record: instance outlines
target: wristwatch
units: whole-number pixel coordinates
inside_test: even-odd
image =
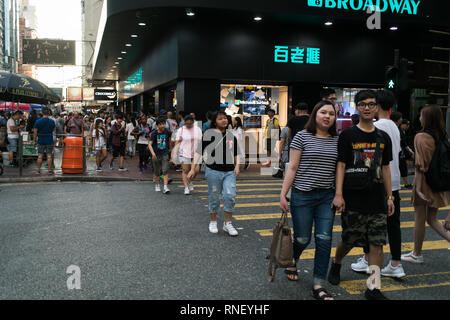
[[[395,197],[391,195],[392,196],[388,196],[387,199],[387,200],[391,200],[394,201],[395,199]]]

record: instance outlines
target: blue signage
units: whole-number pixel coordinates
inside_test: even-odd
[[[415,15],[417,15],[419,6],[421,1],[419,0],[308,0],[308,6],[313,7],[329,8],[345,10],[363,11],[366,12],[368,8],[377,7],[376,11],[383,12],[387,12],[389,11],[393,13]]]
[[[313,64],[318,65],[321,63],[321,49],[319,48],[301,47],[297,46],[293,47],[285,46],[281,46],[275,45],[274,54],[274,62],[279,63],[309,64]]]

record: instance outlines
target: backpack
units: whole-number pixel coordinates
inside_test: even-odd
[[[271,245],[270,256],[269,261],[268,272],[269,281],[272,282],[275,277],[275,273],[277,268],[286,268],[295,266],[295,261],[293,257],[293,244],[291,234],[291,230],[288,224],[288,220],[287,213],[282,213],[281,219],[276,224],[273,230],[273,236]]]
[[[437,192],[450,191],[450,142],[442,140],[437,145],[434,153],[428,170],[425,174],[427,184],[429,185],[433,192]]]

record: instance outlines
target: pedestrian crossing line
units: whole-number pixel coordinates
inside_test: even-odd
[[[278,193],[276,194],[271,194],[253,195],[238,195],[237,194],[236,199],[250,199],[273,198],[279,198],[280,196],[280,194]],[[411,198],[401,198],[401,201],[411,201]],[[205,196],[200,197],[203,199],[207,199],[209,197]]]
[[[266,191],[277,191],[281,192],[281,187],[279,188],[261,188],[257,189],[253,188],[249,189],[243,188],[245,189],[238,188],[237,191],[238,194],[243,193],[251,192]],[[208,193],[208,190],[199,190],[195,189],[193,193],[197,193],[195,192],[202,193]],[[195,185],[194,187],[196,187]],[[278,195],[279,197],[279,194]]]
[[[450,272],[437,272],[435,273],[409,275],[405,277],[400,281],[387,277],[381,277],[381,292],[398,291],[415,289],[450,286]],[[351,295],[363,294],[367,288],[367,279],[360,280],[341,281],[339,286],[346,290]]]
[[[237,183],[236,186],[280,186],[281,188],[282,184],[278,183]],[[199,187],[206,188],[209,186],[205,184],[197,185],[195,183],[194,187],[196,188]],[[178,187],[184,188],[184,185],[178,185]],[[257,190],[259,190],[258,188]]]
[[[424,241],[423,244],[422,251],[441,250],[448,250],[449,244],[447,240],[441,240],[437,241]],[[315,249],[307,249],[303,251],[300,260],[309,260],[314,259]],[[414,248],[414,242],[403,242],[401,248],[401,252],[411,252]],[[353,248],[346,256],[356,256],[364,254],[363,248]],[[389,244],[382,247],[384,253],[390,253]],[[331,256],[334,257],[336,252],[336,248],[331,248]]]
[[[267,203],[239,203],[235,205],[235,208],[244,208],[263,207],[270,207],[274,206],[279,207],[281,203],[277,202],[269,202]],[[401,212],[415,212],[415,211],[414,207],[403,207],[402,209],[401,207]],[[440,211],[449,210],[450,210],[450,206],[446,206],[448,207],[441,208]]]
[[[280,219],[281,215],[281,210],[280,208],[280,213],[273,213],[253,214],[234,214],[233,217],[234,219],[242,221],[247,220],[255,220],[276,219]],[[412,213],[416,211],[409,209],[411,208],[406,208],[407,210],[403,211],[401,207],[401,212],[406,213]],[[446,211],[450,209],[450,208],[447,207],[447,209],[445,208],[440,209],[439,212]],[[342,214],[338,212],[334,215],[339,216]],[[291,217],[290,213],[289,215],[288,213],[288,217]]]
[[[260,235],[260,236],[265,237],[271,236],[274,234],[273,233],[272,229],[265,229],[261,230],[256,230],[254,231]],[[414,228],[415,224],[415,222],[413,221],[409,221],[405,222],[401,222],[400,226],[402,230],[403,229],[410,228]],[[333,232],[342,232],[342,228],[340,225],[337,225],[333,226]],[[439,220],[439,223],[441,223],[445,220]],[[291,228],[292,233],[293,232],[293,228]],[[313,230],[312,232],[314,232],[314,227]],[[426,224],[427,226],[429,225],[427,224]]]

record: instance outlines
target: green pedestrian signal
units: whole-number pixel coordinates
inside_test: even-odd
[[[398,68],[394,66],[388,66],[386,70],[385,77],[385,88],[392,91],[396,91],[398,88]]]
[[[395,84],[393,80],[390,80],[388,84],[388,89],[394,89],[395,88]]]

